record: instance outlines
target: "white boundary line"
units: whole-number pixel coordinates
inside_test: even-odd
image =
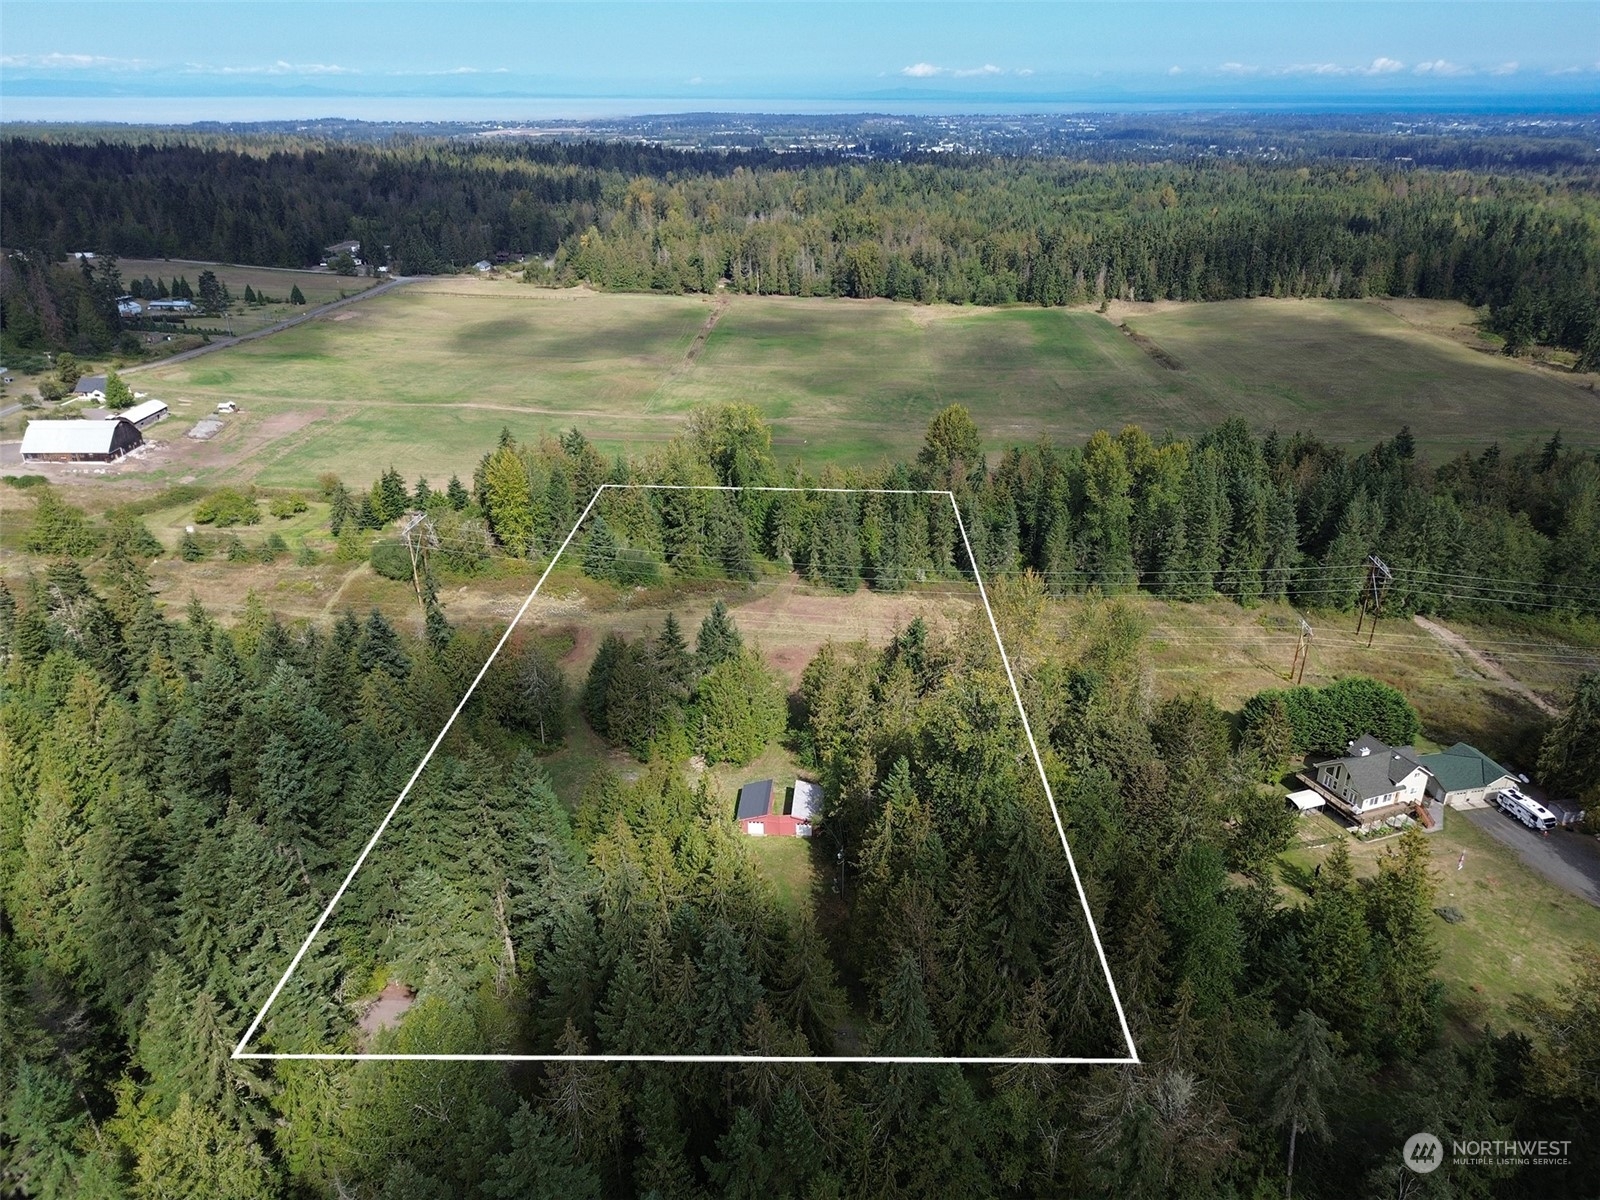
[[[761,1062],[826,1064],[1059,1065],[1136,1064],[1140,1061],[1089,905],[1018,687],[954,493],[948,490],[601,483],[596,490],[464,694],[365,846],[231,1054],[232,1060],[347,1061],[493,1061],[538,1062],[561,1061],[719,1063]],[[534,1055],[508,1054],[305,1052],[267,1053],[245,1049],[371,852],[585,520],[604,491],[630,489],[687,490],[944,496],[949,500],[996,643],[1068,864],[1128,1049],[1128,1057],[798,1056],[653,1054]]]

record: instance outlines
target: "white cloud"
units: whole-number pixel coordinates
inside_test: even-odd
[[[332,64],[311,63],[305,64],[294,64],[281,60],[268,65],[236,66],[216,66],[194,63],[186,64],[186,70],[192,73],[202,73],[226,75],[271,75],[275,76],[294,75],[347,75],[360,74],[359,70]]]
[[[1519,70],[1519,64],[1515,61],[1509,61],[1490,69],[1489,74],[1499,76],[1506,76],[1514,74]]]
[[[1328,75],[1341,76],[1352,74],[1358,69],[1331,63],[1317,63],[1313,64],[1297,64],[1277,70],[1273,74],[1299,75],[1306,74],[1324,76]]]
[[[1170,76],[1176,76],[1184,73],[1182,67],[1176,65],[1169,67],[1167,74]]]
[[[1405,64],[1398,60],[1379,56],[1368,66],[1354,66],[1330,62],[1294,64],[1270,71],[1272,75],[1309,75],[1329,77],[1360,76],[1373,76],[1389,74],[1403,70]]]
[[[1221,73],[1231,75],[1248,75],[1257,73],[1261,68],[1251,65],[1247,65],[1237,62],[1229,62],[1221,65],[1218,69]]]
[[[53,53],[40,55],[0,55],[0,66],[15,68],[78,69],[135,69],[147,65],[145,60],[123,58],[86,54]]]
[[[688,79],[687,83],[690,85],[700,85],[704,82],[702,77],[697,75]]]
[[[1418,63],[1412,70],[1417,74],[1430,74],[1438,76],[1445,76],[1468,75],[1474,73],[1471,68],[1442,59]]]
[[[1025,77],[1032,76],[1035,71],[1031,68],[1020,68],[1014,73],[1021,77]]]
[[[925,62],[919,62],[899,70],[902,76],[917,78],[947,77],[956,78],[989,77],[1006,75],[1011,73],[1006,69],[991,63],[986,63],[980,66],[967,68],[960,68],[940,66]],[[1030,69],[1024,69],[1014,72],[1018,75],[1030,75],[1034,72]]]

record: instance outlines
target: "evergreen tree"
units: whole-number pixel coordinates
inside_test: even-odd
[[[654,645],[655,659],[661,680],[679,703],[687,701],[694,683],[696,668],[695,658],[690,652],[675,613],[669,611]]]
[[[582,567],[584,573],[592,578],[604,580],[614,578],[619,547],[617,541],[603,517],[597,514],[592,522],[584,548]]]
[[[465,509],[470,501],[470,497],[465,487],[456,474],[452,474],[446,491],[446,495],[451,508],[459,512]]]
[[[1278,1059],[1278,1067],[1272,1080],[1271,1118],[1275,1126],[1288,1132],[1285,1197],[1292,1195],[1297,1140],[1302,1131],[1323,1139],[1330,1133],[1325,1104],[1335,1084],[1335,1039],[1327,1024],[1313,1012],[1302,1010],[1296,1017]]]
[[[373,608],[363,627],[356,649],[357,661],[362,672],[367,673],[377,670],[384,670],[397,680],[403,680],[410,673],[410,663],[400,642],[398,634],[377,608]]]
[[[718,597],[699,629],[696,646],[696,665],[699,672],[703,675],[722,663],[737,657],[743,649],[742,639],[722,600]]]
[[[292,305],[301,306],[306,305],[306,300],[297,283],[292,288],[289,297],[289,301]]]
[[[754,652],[745,650],[716,664],[700,678],[694,693],[698,746],[709,762],[748,763],[781,736],[786,722],[783,687]]]

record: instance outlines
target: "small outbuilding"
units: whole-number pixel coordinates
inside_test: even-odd
[[[170,409],[166,403],[155,399],[148,399],[129,408],[122,413],[121,417],[141,429],[146,428],[167,418]]]
[[[1286,802],[1300,813],[1304,813],[1323,808],[1326,802],[1322,794],[1312,789],[1303,789],[1286,794]]]
[[[769,779],[747,783],[740,788],[737,801],[735,819],[748,836],[810,837],[812,830],[812,819],[820,800],[820,789],[803,779],[796,782],[787,812],[784,811],[784,795],[776,791],[774,781]]]
[[[107,462],[116,460],[142,444],[143,439],[138,427],[121,416],[111,420],[98,421],[80,420],[31,420],[24,431],[21,452],[24,463],[63,462]]]

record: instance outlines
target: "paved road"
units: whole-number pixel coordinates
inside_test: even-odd
[[[1448,819],[1465,818],[1514,850],[1524,863],[1560,887],[1600,907],[1600,839],[1559,829],[1542,836],[1494,807],[1452,812]]]

